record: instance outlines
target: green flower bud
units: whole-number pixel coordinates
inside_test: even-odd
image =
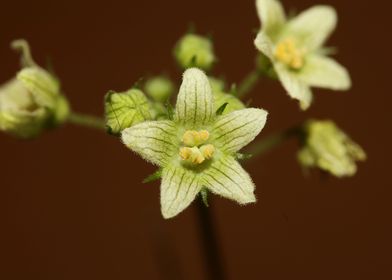
[[[218,92],[223,92],[225,89],[225,82],[224,80],[213,77],[209,76],[211,77],[208,77],[211,88],[213,93]]]
[[[298,159],[301,165],[305,167],[317,167],[328,172],[337,177],[351,176],[355,174],[357,169],[356,161],[364,161],[366,158],[366,154],[360,146],[354,142],[341,130],[331,121],[323,121],[311,120],[306,124],[304,129],[305,133],[305,144],[299,152],[298,155]]]
[[[205,70],[209,70],[213,65],[215,63],[216,59],[213,49],[213,45],[211,41],[204,37],[198,35],[192,34],[187,34],[180,39],[175,48],[174,53],[175,58],[180,66],[184,69],[192,67],[197,67]]]
[[[145,90],[146,94],[152,98],[155,101],[163,103],[167,101],[174,92],[175,88],[174,84],[173,83],[170,79],[163,77],[158,76],[152,78],[148,80],[147,81],[145,85]]]
[[[56,126],[64,122],[68,115],[69,109],[67,101],[60,93],[60,89],[58,81],[46,71],[37,67],[30,67],[22,69],[17,75],[17,78],[13,79],[4,85],[0,87],[0,129],[10,134],[23,138],[29,138],[37,136],[45,129]]]
[[[106,124],[109,133],[117,135],[126,128],[128,128],[136,124],[147,120],[151,120],[152,118],[150,110],[151,110],[151,105],[149,101],[145,95],[141,90],[137,89],[131,89],[127,91],[122,93],[113,92],[113,91],[108,93],[105,99]]]
[[[232,94],[228,94],[223,92],[213,92],[214,99],[216,108],[220,108],[223,104],[227,103],[227,104],[223,112],[223,114],[225,114],[238,110],[244,109],[246,106],[236,97]]]

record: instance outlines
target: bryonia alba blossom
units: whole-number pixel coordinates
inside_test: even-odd
[[[280,81],[285,89],[291,97],[300,101],[300,105],[303,110],[307,109],[311,104],[313,97],[310,87],[317,87],[326,88],[334,90],[348,90],[351,86],[350,77],[346,69],[335,61],[323,54],[323,44],[335,28],[337,20],[336,12],[333,7],[319,5],[308,9],[291,19],[287,19],[282,6],[280,2],[276,0],[256,0],[258,14],[262,23],[262,28],[255,40],[255,45],[259,51],[269,58]]]
[[[305,126],[305,144],[299,152],[298,155],[299,162],[305,167],[317,167],[332,174],[337,177],[351,176],[355,174],[357,169],[356,161],[363,161],[366,159],[366,155],[363,149],[349,138],[343,131],[338,128],[334,122],[330,121],[324,121],[310,120]]]
[[[241,204],[255,202],[254,185],[250,177],[235,159],[236,152],[253,140],[263,128],[266,122],[267,112],[261,109],[251,108],[239,110],[223,115],[217,116],[210,85],[207,76],[200,70],[193,68],[185,72],[178,96],[173,120],[149,121],[138,124],[126,129],[122,133],[122,139],[125,145],[140,155],[145,159],[162,168],[161,197],[161,210],[164,218],[170,218],[175,216],[186,208],[195,198],[198,193],[204,189],[211,192],[236,201]]]
[[[27,42],[23,40],[18,40],[13,42],[12,46],[16,49],[22,51],[22,62],[24,67],[17,73],[16,77],[12,79],[0,87],[0,130],[18,137],[25,138],[35,137],[45,129],[56,126],[64,122],[68,115],[69,111],[68,103],[65,98],[60,92],[60,83],[54,76],[39,66],[32,60]]]

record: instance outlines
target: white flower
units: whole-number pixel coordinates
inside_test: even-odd
[[[266,122],[267,112],[261,109],[250,108],[235,111],[228,114],[217,116],[210,85],[207,76],[200,70],[193,68],[184,72],[183,81],[178,96],[173,120],[147,121],[126,129],[121,133],[124,144],[147,160],[162,168],[161,196],[161,208],[164,218],[170,218],[178,214],[190,204],[201,190],[206,189],[214,193],[236,201],[241,204],[255,202],[254,185],[250,177],[235,159],[236,152],[253,140],[263,128]]]
[[[335,28],[337,20],[336,12],[333,7],[319,5],[308,9],[291,19],[287,19],[282,6],[280,2],[276,0],[257,0],[257,10],[262,24],[262,28],[255,40],[255,45],[263,54],[269,58],[273,65],[276,73],[285,89],[291,97],[300,101],[300,105],[303,110],[307,109],[311,104],[313,96],[310,87],[317,87],[326,88],[334,90],[348,90],[351,86],[351,82],[350,77],[346,69],[335,61],[323,54],[323,45],[331,33]]]

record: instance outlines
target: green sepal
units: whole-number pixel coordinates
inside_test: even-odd
[[[253,157],[253,155],[251,154],[240,153],[236,153],[235,156],[236,159],[241,161],[242,160],[247,160]]]
[[[143,183],[148,183],[153,182],[157,180],[161,179],[162,175],[162,169],[158,169],[157,171],[150,175],[145,178],[142,182]]]
[[[216,113],[217,117],[218,116],[222,115],[228,104],[228,102],[223,103],[217,110]]]
[[[209,207],[208,198],[208,192],[207,188],[202,188],[200,192],[201,197],[203,204],[207,207]]]

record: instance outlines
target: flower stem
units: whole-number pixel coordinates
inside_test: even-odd
[[[237,93],[237,97],[241,98],[251,91],[256,85],[258,81],[262,74],[260,70],[255,69],[247,75],[238,87]]]
[[[197,212],[201,230],[202,239],[204,250],[204,255],[205,265],[208,271],[208,279],[213,280],[222,280],[226,278],[225,275],[217,239],[213,221],[213,218],[211,214],[210,208],[203,203],[202,199],[197,199]]]
[[[257,142],[256,142],[245,151],[253,156],[250,159],[250,160],[255,158],[269,151],[283,143],[285,141],[289,139],[294,137],[298,137],[300,140],[302,137],[302,125],[297,125],[277,133],[275,133]]]
[[[100,118],[94,116],[71,112],[69,116],[68,117],[68,122],[77,125],[92,128],[101,130],[105,130],[105,121]]]

